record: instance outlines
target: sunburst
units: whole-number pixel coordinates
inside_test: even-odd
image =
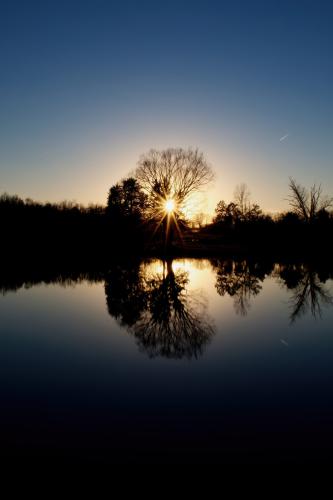
[[[171,214],[175,211],[176,207],[176,204],[174,199],[172,198],[168,198],[170,199],[165,200],[164,205],[164,209],[167,214]]]
[[[167,240],[172,225],[173,225],[181,240],[183,239],[179,225],[177,220],[181,214],[176,198],[170,196],[163,196],[159,195],[155,210],[154,209],[152,216],[156,219],[157,223],[154,233],[155,234],[160,226],[165,223],[165,235]]]

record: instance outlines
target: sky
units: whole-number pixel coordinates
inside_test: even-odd
[[[201,207],[202,211],[212,212],[220,199],[231,201],[236,184],[244,183],[248,185],[252,198],[267,212],[287,210],[288,178],[292,176],[303,185],[321,182],[326,193],[333,195],[333,29],[333,2],[318,0],[213,1],[209,0],[155,0],[31,1],[0,0],[0,191],[44,201],[75,200],[80,203],[105,203],[110,186],[131,173],[141,155],[153,148],[164,149],[170,147],[199,148],[217,175]]]

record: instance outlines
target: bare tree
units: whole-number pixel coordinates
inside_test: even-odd
[[[291,193],[288,199],[293,211],[302,219],[306,221],[312,221],[321,210],[326,210],[333,206],[333,199],[323,195],[321,185],[313,184],[309,190],[297,183],[296,180],[291,177],[290,178],[289,186]]]
[[[234,193],[234,201],[238,208],[242,217],[246,215],[250,208],[250,192],[246,183],[241,183],[236,186]]]
[[[177,209],[181,210],[185,203],[195,192],[199,191],[212,180],[214,176],[211,168],[205,159],[202,153],[197,150],[177,148],[177,149],[170,148],[162,151],[151,150],[140,158],[135,174],[136,179],[138,180],[142,189],[148,194],[152,214],[156,215],[161,209],[166,200],[170,199],[174,200]]]

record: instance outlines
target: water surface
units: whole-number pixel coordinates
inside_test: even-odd
[[[0,306],[0,359],[1,431],[2,453],[15,459],[26,460],[96,461],[125,463],[138,462],[318,462],[330,460],[333,447],[333,344],[332,271],[323,266],[284,263],[187,259],[164,262],[157,260],[125,263],[112,263],[108,269],[98,272],[30,272],[2,275]]]

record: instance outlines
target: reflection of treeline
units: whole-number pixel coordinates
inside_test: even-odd
[[[223,296],[228,295],[234,299],[234,306],[236,313],[245,316],[250,308],[251,299],[258,295],[262,288],[261,284],[267,276],[271,275],[273,268],[273,262],[254,262],[247,260],[233,261],[235,260],[222,260],[214,259],[212,264],[216,273],[216,282],[215,287],[219,295]]]
[[[321,317],[323,307],[333,305],[333,296],[329,289],[325,286],[326,281],[333,278],[332,268],[329,270],[322,264],[318,266],[314,266],[310,264],[306,265],[302,264],[297,266],[291,264],[275,265],[275,274],[287,289],[291,291],[291,295],[289,300],[290,312],[290,320],[292,324],[296,319],[310,311],[313,317]]]
[[[0,273],[0,292],[16,291],[22,288],[29,288],[35,285],[56,283],[62,286],[72,286],[84,281],[93,282],[104,282],[109,313],[134,334],[141,346],[151,350],[150,355],[162,352],[169,356],[199,354],[201,342],[211,330],[205,314],[205,303],[203,297],[188,290],[189,276],[187,272],[180,270],[173,271],[172,261],[164,261],[158,270],[149,262],[136,261],[109,263],[99,270],[83,270],[78,267],[71,270],[51,268],[47,266],[37,267],[2,266]],[[248,313],[252,303],[262,290],[262,285],[266,277],[271,276],[285,287],[289,294],[290,316],[291,322],[309,310],[313,315],[319,317],[324,306],[332,304],[332,294],[326,285],[327,281],[333,279],[333,264],[322,261],[313,263],[275,263],[271,260],[261,261],[245,259],[237,260],[214,259],[209,262],[215,274],[215,289],[220,296],[228,296],[233,299],[235,312],[243,316]]]
[[[20,271],[15,268],[13,273],[8,269],[0,271],[0,293],[15,292],[22,288],[29,288],[35,285],[53,283],[66,287],[85,282],[104,283],[107,309],[109,314],[134,337],[139,348],[151,357],[161,356],[167,358],[177,359],[186,358],[191,359],[200,357],[215,334],[214,323],[207,313],[207,302],[203,293],[190,288],[190,273],[184,269],[173,269],[172,260],[162,261],[142,262],[136,261],[112,263],[100,271],[72,271],[60,270]],[[320,317],[324,307],[333,305],[333,296],[325,282],[329,279],[333,279],[333,267],[326,268],[322,263],[319,267],[309,264],[275,264],[271,261],[259,262],[244,259],[239,261],[214,259],[210,264],[215,273],[215,287],[218,294],[223,297],[228,296],[232,298],[236,314],[243,316],[247,315],[253,302],[262,291],[264,279],[270,275],[288,290],[290,311],[289,316],[291,324],[308,311],[315,317]]]
[[[333,304],[333,298],[332,294],[325,284],[328,279],[333,279],[333,269],[332,264],[319,263],[297,264],[283,263],[275,264],[271,261],[254,261],[246,259],[237,261],[233,260],[222,260],[214,259],[212,263],[216,276],[215,287],[219,295],[233,297],[235,313],[246,317],[252,302],[261,291],[263,282],[266,277],[270,276],[278,280],[290,293],[289,297],[290,321],[293,322],[308,311],[315,317],[321,317],[323,307]]]
[[[105,273],[98,271],[71,270],[61,269],[62,270],[45,267],[41,268],[23,268],[10,267],[0,269],[0,293],[5,294],[8,292],[15,292],[23,288],[26,289],[32,288],[33,286],[45,284],[45,285],[56,284],[65,287],[74,286],[83,282],[96,283],[102,281]]]

